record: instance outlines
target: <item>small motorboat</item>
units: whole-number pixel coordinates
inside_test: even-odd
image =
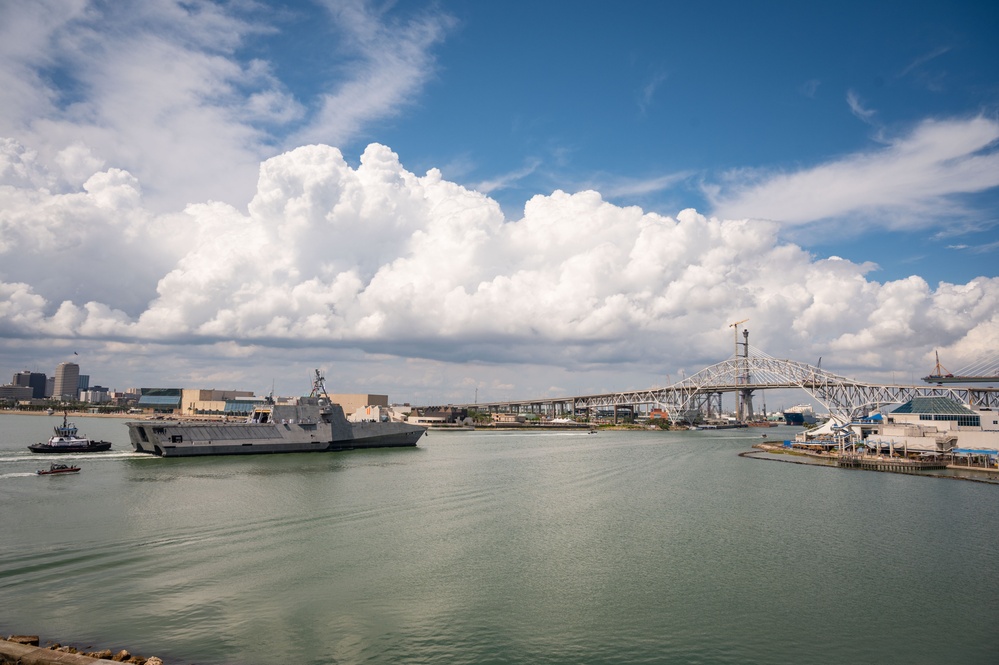
[[[92,440],[78,434],[78,430],[74,423],[67,423],[67,414],[64,413],[63,425],[54,427],[54,435],[46,442],[29,445],[28,449],[34,453],[73,453],[106,451],[111,448],[112,442]]]
[[[52,463],[48,470],[42,469],[37,470],[37,475],[49,475],[80,472],[80,467],[73,465],[73,466],[62,464]]]

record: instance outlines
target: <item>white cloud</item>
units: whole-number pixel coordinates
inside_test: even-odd
[[[798,172],[755,176],[749,181],[742,172],[724,187],[709,192],[717,215],[729,218],[753,218],[773,220],[788,225],[801,225],[823,220],[863,215],[865,224],[899,228],[930,225],[959,207],[952,199],[959,195],[984,191],[999,186],[999,153],[994,148],[999,135],[999,122],[982,117],[967,120],[925,121],[909,133],[874,151],[854,154]]]
[[[534,159],[521,168],[492,178],[478,183],[474,185],[474,189],[483,193],[488,194],[494,191],[505,189],[522,180],[536,171],[541,164],[540,160]]]
[[[155,210],[179,210],[189,203],[220,198],[242,207],[253,194],[253,178],[261,159],[271,156],[290,132],[297,134],[287,145],[316,141],[339,142],[355,139],[371,121],[389,116],[413,99],[434,71],[430,49],[439,44],[452,22],[449,17],[429,12],[404,23],[362,1],[329,3],[328,19],[340,33],[331,43],[331,58],[338,58],[336,77],[326,82],[315,99],[299,100],[274,73],[274,63],[242,55],[249,40],[273,31],[276,9],[260,3],[182,2],[178,0],[125,0],[111,4],[85,1],[42,0],[0,4],[0,133],[32,147],[34,161],[52,167],[50,187],[72,192],[103,163],[129,171],[144,183],[146,205]]]
[[[507,219],[494,199],[447,181],[435,169],[420,177],[406,170],[390,149],[373,143],[353,169],[335,148],[308,145],[262,163],[256,193],[246,213],[220,201],[192,205],[180,216],[147,211],[139,182],[129,173],[113,168],[93,174],[79,192],[53,193],[26,180],[0,187],[0,333],[5,341],[0,353],[25,357],[25,345],[36,344],[50,355],[62,340],[90,349],[94,359],[113,357],[120,373],[140,371],[143,359],[191,381],[226,375],[220,366],[248,380],[254,371],[302,373],[337,356],[337,367],[367,389],[452,401],[471,399],[469,386],[515,386],[516,395],[626,388],[612,383],[612,370],[637,389],[664,382],[663,375],[683,366],[689,372],[730,353],[730,322],[749,317],[755,345],[801,359],[826,356],[825,366],[870,372],[918,363],[934,348],[948,349],[954,363],[999,340],[999,278],[933,288],[917,277],[881,284],[865,277],[873,266],[836,258],[818,259],[778,238],[778,224],[708,218],[690,209],[671,218],[609,203],[593,190],[533,197],[518,220]],[[37,268],[59,262],[77,267],[56,275]],[[420,391],[420,381],[441,381]],[[392,385],[372,386],[375,376]]]
[[[608,180],[600,189],[609,198],[640,196],[659,192],[669,189],[690,178],[694,173],[688,171],[668,174],[649,178],[639,178],[631,179],[613,178]]]
[[[866,108],[855,91],[849,90],[847,93],[847,102],[852,113],[857,117],[867,123],[871,123],[876,114],[875,110]]]
[[[402,25],[389,25],[363,0],[341,2],[325,1],[342,30],[346,43],[340,50],[340,56],[344,61],[342,69],[350,74],[332,90],[322,96],[319,110],[307,125],[289,138],[287,147],[316,142],[338,145],[355,136],[368,121],[393,116],[400,107],[411,102],[416,93],[434,72],[434,60],[430,49],[442,40],[454,23],[452,18],[444,14],[425,13]]]
[[[643,87],[639,97],[638,104],[640,111],[643,115],[648,111],[660,86],[668,79],[667,73],[659,72],[652,77]]]
[[[800,85],[798,89],[802,95],[810,99],[815,99],[817,95],[821,82],[819,79],[809,79]]]

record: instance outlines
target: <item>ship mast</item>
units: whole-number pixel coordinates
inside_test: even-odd
[[[312,390],[309,397],[324,398],[329,402],[331,401],[327,392],[325,385],[325,378],[319,369],[315,369],[315,374],[314,376]]]

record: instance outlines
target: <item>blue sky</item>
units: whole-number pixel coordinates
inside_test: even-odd
[[[713,206],[704,189],[780,173],[801,171],[854,155],[875,154],[928,119],[964,120],[981,114],[994,120],[999,96],[999,52],[994,39],[999,10],[988,3],[876,3],[718,2],[690,3],[512,2],[502,3],[388,3],[387,21],[402,24],[436,21],[440,35],[425,84],[405,108],[365,127],[340,148],[355,155],[371,140],[389,145],[413,171],[440,168],[448,179],[485,189],[515,218],[529,197],[556,189],[595,188],[615,203],[671,214],[690,206],[711,213]],[[942,212],[910,211],[910,219],[892,219],[890,233],[877,218],[898,214],[898,210],[858,212],[870,221],[851,219],[850,234],[822,229],[794,234],[794,240],[813,250],[878,263],[880,279],[894,279],[917,271],[929,280],[966,280],[989,272],[999,250],[972,251],[996,242],[996,191],[956,193]],[[335,80],[341,65],[327,60],[340,38],[320,6],[301,2],[286,19],[284,31],[247,44],[247,56],[269,58],[296,98],[313,99],[321,79]]]
[[[341,386],[418,402],[518,397],[651,387],[728,355],[731,322],[749,317],[757,343],[773,356],[825,360],[823,366],[850,376],[885,378],[923,368],[938,348],[957,367],[993,353],[999,341],[999,152],[999,9],[989,3],[907,2],[856,3],[340,2],[7,2],[0,14],[0,371],[49,371],[75,349],[99,384],[148,385],[295,389],[313,365],[337,370]]]

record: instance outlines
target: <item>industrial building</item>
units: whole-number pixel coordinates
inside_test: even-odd
[[[248,415],[258,405],[272,399],[278,402],[284,402],[295,398],[273,398],[257,396],[251,391],[207,389],[155,388],[143,388],[136,407],[145,412],[183,416],[239,417]],[[388,409],[388,395],[360,394],[331,394],[330,399],[341,406],[347,416],[370,407]],[[374,411],[358,416],[365,419],[380,418],[389,411]]]

